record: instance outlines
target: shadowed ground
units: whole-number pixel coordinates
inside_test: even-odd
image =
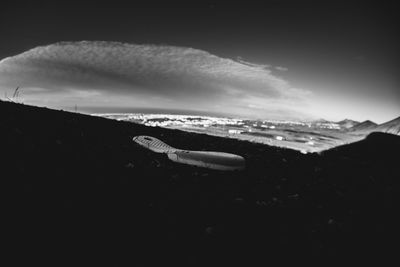
[[[1,180],[5,194],[3,218],[5,225],[7,251],[16,266],[22,263],[37,263],[55,265],[206,266],[254,266],[256,262],[262,266],[277,261],[284,263],[311,260],[323,263],[341,259],[387,260],[397,253],[397,214],[399,210],[399,166],[396,154],[400,149],[400,137],[388,134],[372,133],[365,140],[318,154],[304,155],[296,151],[236,140],[111,120],[107,119],[4,102],[0,102],[0,130],[2,162]],[[220,172],[172,163],[165,155],[154,153],[132,142],[132,137],[137,135],[151,135],[181,149],[220,151],[242,155],[246,160],[246,170],[239,172]]]

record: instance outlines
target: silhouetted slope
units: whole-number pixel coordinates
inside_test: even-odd
[[[304,259],[351,258],[355,260],[376,258],[382,260],[398,252],[392,245],[398,225],[394,217],[398,213],[399,165],[390,153],[400,151],[399,137],[386,134],[372,134],[365,140],[319,154],[303,155],[295,151],[235,140],[110,120],[83,115],[9,103],[0,102],[0,120],[3,162],[2,183],[7,192],[3,217],[10,237],[4,240],[16,264],[24,262],[57,265],[117,265],[123,263],[136,266],[242,266],[265,265],[274,261],[285,263],[291,260],[297,263]],[[247,168],[242,172],[221,172],[175,164],[162,155],[147,150],[133,143],[132,137],[140,134],[151,135],[175,147],[202,150],[215,150],[239,154],[246,158]]]

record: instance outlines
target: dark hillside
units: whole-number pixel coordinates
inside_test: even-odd
[[[397,251],[390,241],[395,241],[395,215],[400,207],[397,201],[399,190],[398,174],[400,167],[393,154],[400,150],[400,137],[381,133],[373,133],[365,140],[318,154],[304,155],[296,151],[230,139],[115,121],[96,117],[5,102],[0,102],[0,137],[2,141],[2,172],[1,179],[6,198],[3,219],[6,225],[7,247],[16,265],[23,263],[38,263],[51,265],[164,266],[252,266],[259,262],[262,267],[273,260],[298,262],[303,259],[344,258],[387,258]],[[236,153],[246,158],[247,168],[241,172],[222,172],[181,165],[171,162],[164,156],[145,149],[131,142],[133,135],[152,135],[175,147],[197,150],[212,150]]]

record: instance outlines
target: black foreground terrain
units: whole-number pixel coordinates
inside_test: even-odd
[[[320,262],[323,266],[332,261],[345,259],[385,261],[395,256],[399,247],[398,230],[399,226],[400,162],[397,154],[400,150],[400,136],[372,132],[365,140],[318,154],[304,155],[296,151],[236,140],[121,122],[78,114],[5,102],[0,102],[0,133],[2,161],[3,216],[6,250],[14,265],[39,263],[48,265],[89,266],[266,266],[274,262],[287,263],[308,260]],[[169,161],[165,156],[151,152],[133,143],[131,137],[144,134],[156,137],[177,148],[221,151],[239,154],[246,158],[247,168],[241,172],[222,172],[181,165]]]

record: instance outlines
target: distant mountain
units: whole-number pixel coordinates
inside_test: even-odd
[[[321,119],[314,120],[311,122],[316,123],[332,123],[330,121],[326,120],[321,118]]]
[[[348,129],[349,131],[356,132],[371,132],[376,129],[376,127],[379,125],[369,120],[366,120]]]
[[[343,129],[348,129],[355,126],[355,125],[360,124],[360,122],[348,119],[345,119],[343,120],[335,123],[337,124]]]
[[[379,125],[376,129],[376,131],[382,132],[389,133],[397,135],[400,135],[400,117],[397,118],[392,120],[385,123]]]

